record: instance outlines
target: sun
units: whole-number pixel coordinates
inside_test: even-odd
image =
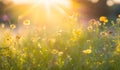
[[[42,6],[45,7],[47,11],[49,11],[51,7],[58,8],[58,9],[61,9],[59,8],[61,6],[65,8],[70,8],[72,3],[71,0],[12,0],[14,2],[14,4],[31,4],[31,6],[33,6],[33,7]],[[58,7],[59,6],[59,7]]]
[[[62,13],[65,8],[70,8],[72,3],[71,0],[12,0],[14,2],[14,4],[31,4],[32,7],[31,8],[32,10],[35,10],[34,8],[39,6],[39,7],[42,7],[45,8],[47,13],[50,13],[50,10],[52,10],[53,9],[54,11],[56,8],[58,11],[62,11]],[[52,9],[51,8],[52,8]],[[54,9],[53,8],[54,8]],[[61,9],[62,8],[62,9]],[[63,9],[64,8],[64,9]]]
[[[33,20],[31,21],[35,23],[33,24],[38,24],[38,26],[40,22],[41,24],[44,23],[50,23],[50,25],[53,24],[53,25],[62,23],[63,19],[67,16],[69,16],[69,13],[73,11],[70,10],[72,6],[72,0],[13,0],[14,4],[31,4],[29,5],[30,7],[26,9],[28,10],[23,10],[22,13],[19,14],[22,15],[23,18],[25,16],[25,18],[27,18],[26,16],[29,16],[31,17],[29,18]]]

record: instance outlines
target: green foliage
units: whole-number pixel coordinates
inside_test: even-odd
[[[55,30],[51,30],[47,27],[44,27],[46,26],[40,28],[29,26],[25,26],[25,29],[20,31],[16,33],[15,31],[17,30],[13,29],[7,29],[1,28],[0,31],[0,57],[0,70],[119,70],[120,62],[119,57],[120,59],[120,25],[118,19],[116,23],[115,24],[112,20],[111,24],[110,22],[111,26],[104,25],[98,21],[94,20],[92,20],[91,22],[90,20],[88,27],[85,27],[81,25],[76,25],[76,23],[71,24],[68,26],[68,30],[63,27],[60,28]],[[69,23],[68,21],[66,24]]]

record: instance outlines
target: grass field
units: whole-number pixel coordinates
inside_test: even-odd
[[[80,23],[76,21],[78,19],[68,19],[68,21],[64,21],[64,24],[60,26],[56,27],[50,27],[46,25],[39,27],[39,28],[31,23],[30,22],[29,20],[25,20],[23,27],[19,30],[16,25],[12,24],[11,23],[10,28],[4,28],[4,24],[1,24],[0,33],[0,70],[119,70],[120,62],[120,18],[117,18],[116,21],[108,20],[106,17],[102,16],[99,20],[91,19],[88,24],[88,26],[84,26],[84,23]]]

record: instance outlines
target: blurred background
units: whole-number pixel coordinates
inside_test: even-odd
[[[33,20],[34,23],[44,22],[48,22],[50,21],[45,21],[48,20],[50,20],[53,24],[54,22],[57,23],[54,21],[55,18],[58,18],[59,19],[59,17],[63,17],[63,18],[65,17],[60,14],[56,13],[57,11],[53,8],[52,8],[53,7],[49,8],[48,2],[49,3],[50,0],[45,0],[47,1],[49,1],[45,3],[46,5],[47,10],[44,9],[46,8],[42,6],[44,5],[37,5],[37,2],[33,2],[35,1],[33,0],[0,0],[0,22],[3,22],[7,24],[11,23],[15,23],[15,24],[22,21],[23,20],[27,18],[28,19]],[[66,5],[58,5],[61,6],[62,7],[56,7],[58,6],[56,5],[53,6],[57,6],[55,7],[60,9],[58,10],[61,11],[63,10],[60,10],[62,8],[64,11],[65,12],[70,14],[67,14],[71,16],[71,13],[76,12],[78,12],[80,15],[80,19],[83,20],[89,20],[94,18],[95,19],[99,19],[100,16],[105,16],[109,18],[109,19],[116,20],[114,19],[118,17],[117,16],[120,12],[120,0],[70,0],[72,5],[71,7],[67,7]],[[49,14],[51,13],[47,12],[50,11],[50,9],[53,11],[55,11],[50,15],[48,19],[46,18],[46,16],[48,17],[47,15],[43,14],[46,12],[48,14]],[[61,21],[62,20],[55,20],[57,21]],[[53,21],[52,21],[51,20],[52,19],[53,19]],[[61,3],[63,4],[62,1]],[[37,1],[39,0],[35,0]],[[69,4],[68,6],[70,6]],[[33,4],[34,3],[34,6]],[[50,19],[49,18],[52,18]]]

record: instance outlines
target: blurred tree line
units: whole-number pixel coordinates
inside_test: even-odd
[[[106,1],[108,0],[101,0],[97,3],[94,3],[94,4],[87,0],[72,0],[79,4],[83,4],[81,5],[85,6],[83,10],[78,9],[77,11],[81,13],[82,10],[84,14],[82,14],[86,16],[85,17],[89,19],[94,18],[99,18],[101,16],[106,16],[112,19],[113,18],[114,19],[117,15],[118,14],[120,13],[120,8],[119,7],[120,5],[115,5],[111,7],[109,7],[106,5]],[[29,5],[16,5],[11,1],[7,3],[5,3],[5,0],[2,1],[0,1],[0,22],[2,22],[3,18],[2,17],[6,15],[7,15],[7,16],[10,21],[10,23],[16,23],[19,21],[17,20],[19,15],[25,11],[29,10],[27,9],[30,8]]]
[[[99,2],[95,3],[93,3],[87,0],[74,0],[78,3],[83,4],[83,6],[86,6],[85,13],[88,15],[85,17],[91,18],[89,19],[94,18],[99,18],[101,16],[106,16],[112,19],[114,19],[116,16],[117,18],[117,16],[120,12],[120,5],[118,4],[116,4],[112,6],[111,7],[107,6],[106,2],[108,1],[106,0],[99,0]]]

